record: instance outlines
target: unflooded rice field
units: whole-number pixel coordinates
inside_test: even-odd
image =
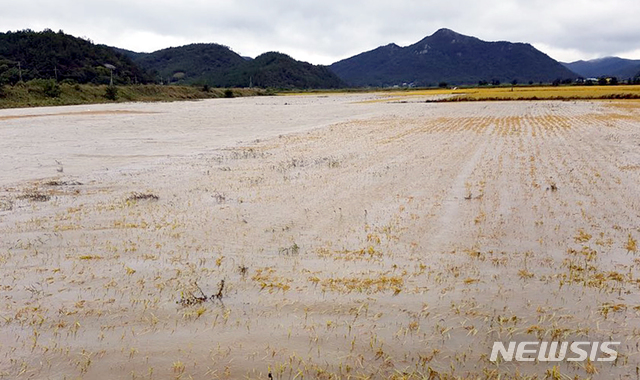
[[[130,104],[1,111],[0,121],[0,379],[269,379],[428,379],[639,379],[640,371],[640,102],[509,102],[440,104],[371,102],[377,94],[232,99],[172,104]],[[494,341],[621,342],[614,362],[491,362],[489,358]]]

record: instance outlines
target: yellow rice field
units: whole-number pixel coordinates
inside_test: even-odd
[[[449,96],[445,100],[466,100],[470,101],[493,100],[562,100],[583,99],[636,98],[640,97],[640,85],[623,85],[619,86],[556,86],[510,87],[475,88],[431,89],[408,91],[389,91],[384,93],[388,100],[395,100],[399,101],[428,96]]]

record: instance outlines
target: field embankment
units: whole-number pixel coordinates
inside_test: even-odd
[[[56,84],[52,81],[40,80],[35,80],[26,83],[13,86],[6,86],[0,87],[0,108],[17,108],[70,105],[108,103],[117,102],[146,102],[192,100],[229,97],[265,95],[268,91],[261,89],[242,89],[208,88],[192,86],[133,85],[121,86],[116,86],[116,93],[110,97],[108,93],[109,86],[103,85],[71,84],[64,83]]]

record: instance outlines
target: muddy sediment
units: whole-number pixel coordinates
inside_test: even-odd
[[[1,112],[0,241],[0,374],[8,378],[266,378],[269,372],[275,379],[314,378],[492,378],[519,373],[524,377],[616,378],[636,372],[640,362],[640,301],[637,296],[640,284],[640,107],[604,102],[523,102],[447,104],[365,102],[376,94],[233,99],[169,104],[126,104]],[[622,341],[615,363],[493,363],[488,360],[493,342],[523,341]]]

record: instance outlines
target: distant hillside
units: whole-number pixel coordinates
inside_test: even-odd
[[[284,54],[275,52],[269,52],[261,55],[236,67],[230,71],[222,85],[228,87],[246,87],[250,82],[255,86],[264,88],[268,87],[279,88],[327,89],[345,87],[346,85],[342,80],[325,66],[314,65],[296,60]]]
[[[106,46],[96,45],[89,41],[59,32],[48,30],[42,32],[24,31],[0,33],[0,82],[13,84],[19,81],[21,77],[24,82],[33,79],[56,79],[60,81],[67,79],[82,83],[108,84],[110,79],[110,71],[103,65],[108,64],[117,67],[114,71],[114,82],[122,84],[136,82],[145,83],[151,80],[147,73],[136,66],[129,57],[117,52]]]
[[[621,79],[634,78],[640,71],[640,60],[632,60],[615,57],[606,57],[603,58],[585,61],[582,60],[569,63],[563,63],[564,66],[585,78],[613,77],[617,77]]]
[[[492,81],[525,83],[531,81],[536,82],[551,82],[557,79],[575,78],[577,75],[529,44],[504,42],[486,42],[474,37],[465,36],[447,29],[440,29],[435,33],[412,45],[406,47],[390,44],[332,64],[329,68],[350,85],[357,86],[389,86],[407,84],[418,86],[432,86],[442,82],[453,84],[476,84],[481,81]]]
[[[169,82],[189,84],[196,83],[208,83],[212,85],[221,82],[229,70],[244,63],[246,60],[226,46],[212,43],[208,44],[200,43],[165,49],[146,54],[126,51],[133,61],[141,67],[158,74],[158,79],[165,83]]]
[[[125,49],[114,47],[109,47],[114,50],[118,53],[122,54],[128,57],[133,61],[134,61],[141,56],[148,54],[146,53],[140,53],[132,51]]]
[[[343,82],[332,72],[328,68],[298,61],[284,54],[269,52],[252,59],[240,56],[228,47],[216,44],[193,44],[179,47],[165,49],[147,54],[120,50],[133,59],[135,63],[147,70],[157,73],[164,82],[184,84],[207,84],[214,87],[248,87],[250,84],[257,87],[292,88],[334,88],[344,86]]]

